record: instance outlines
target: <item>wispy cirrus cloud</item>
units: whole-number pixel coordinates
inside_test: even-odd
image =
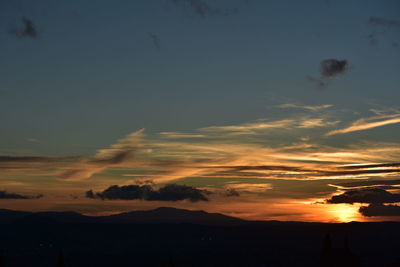
[[[272,189],[273,188],[271,184],[267,183],[266,184],[254,183],[239,183],[235,184],[229,184],[224,187],[230,192],[246,193],[262,193]]]
[[[304,116],[293,119],[285,119],[272,121],[264,120],[260,120],[248,123],[240,124],[236,125],[218,126],[213,126],[197,129],[201,132],[218,133],[224,132],[228,133],[240,135],[241,134],[256,134],[267,130],[278,129],[286,129],[305,128],[328,127],[332,126],[340,122],[338,121],[331,121],[324,117],[316,117]]]
[[[160,132],[159,135],[164,138],[173,139],[183,139],[200,138],[206,138],[209,136],[202,134],[198,134],[194,133],[192,134],[188,133],[176,132]]]
[[[130,134],[126,137],[118,141],[118,143],[114,144],[109,148],[103,149],[98,150],[96,154],[92,158],[87,160],[83,160],[74,164],[72,168],[63,172],[58,178],[65,179],[79,179],[90,178],[94,174],[113,166],[117,166],[122,164],[128,161],[133,158],[135,153],[142,145],[140,141],[144,134],[144,129],[139,130]]]
[[[255,122],[236,125],[220,126],[212,126],[199,129],[199,131],[206,132],[233,132],[246,134],[246,133],[250,134],[255,132],[253,131],[261,130],[277,128],[282,128],[290,126],[294,123],[294,121],[289,119],[284,119],[286,120],[270,121],[271,122],[265,121],[261,121]]]
[[[325,135],[330,136],[338,134],[343,134],[353,132],[366,130],[375,128],[387,125],[400,123],[400,114],[391,114],[393,115],[372,116],[374,117],[364,118],[360,119],[354,122],[349,126],[342,129],[335,130],[331,131]]]
[[[369,18],[368,23],[371,25],[389,27],[393,27],[395,28],[400,27],[400,20],[390,19],[379,17],[378,17],[373,16]]]
[[[277,120],[259,120],[247,123],[200,128],[188,133],[180,132],[163,132],[145,135],[144,129],[131,133],[107,148],[98,150],[92,157],[86,158],[5,157],[0,157],[0,169],[30,167],[30,169],[21,169],[21,175],[26,171],[52,169],[51,175],[65,181],[78,181],[91,178],[98,174],[117,169],[125,169],[121,177],[132,177],[124,179],[139,179],[152,180],[157,183],[164,183],[188,177],[221,178],[238,178],[290,180],[309,180],[366,178],[399,174],[399,171],[391,166],[382,166],[378,169],[368,168],[342,168],[351,164],[388,164],[396,161],[400,155],[400,148],[394,143],[366,143],[342,147],[327,146],[314,141],[315,133],[323,134],[323,129],[336,125],[339,121],[331,119],[324,114],[301,116]],[[311,138],[299,140],[299,134],[310,134]],[[330,107],[322,105],[315,108],[323,110]],[[306,110],[316,110],[307,106]],[[282,140],[276,137],[283,136]]]
[[[287,103],[289,104],[282,104],[277,107],[282,108],[288,108],[299,109],[303,109],[311,111],[319,111],[325,109],[327,109],[332,107],[334,106],[330,104],[318,105],[303,105],[293,104]]]

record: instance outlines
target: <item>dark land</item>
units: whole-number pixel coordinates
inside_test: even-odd
[[[192,211],[169,208],[160,208],[150,211],[138,211],[109,216],[91,217],[72,212],[45,212],[35,213],[6,210],[0,210],[0,267],[68,266],[66,267],[84,266],[225,266],[388,266],[400,266],[400,222],[356,223],[314,223],[267,221],[247,221],[219,214],[213,214],[200,211]]]

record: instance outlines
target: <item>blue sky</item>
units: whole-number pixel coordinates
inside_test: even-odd
[[[2,124],[0,135],[0,156],[33,156],[56,157],[73,156],[88,158],[100,155],[98,150],[107,149],[113,144],[120,144],[119,139],[144,129],[149,142],[159,143],[162,138],[174,138],[172,133],[206,135],[201,146],[223,140],[218,143],[257,144],[274,147],[298,144],[299,140],[311,143],[326,152],[326,147],[341,149],[359,148],[366,144],[394,149],[399,146],[400,85],[400,3],[395,0],[373,1],[310,1],[208,0],[94,1],[17,1],[5,0],[0,3],[0,120]],[[325,59],[346,60],[346,68],[329,79],[320,75],[320,64]],[[24,26],[22,18],[30,19],[37,31],[37,36],[20,36]],[[272,129],[283,120],[287,121],[279,124],[282,129],[266,133],[253,127],[261,122],[273,123]],[[382,163],[395,161],[397,154],[367,162],[353,159],[355,164],[366,163]],[[230,129],[232,135],[221,128],[207,132],[208,127],[239,126],[244,128],[247,132]],[[378,122],[361,130],[347,129]],[[185,146],[197,141],[185,138]],[[108,183],[102,183],[99,188],[105,188]],[[98,183],[94,180],[90,185],[94,187]],[[181,154],[184,160],[191,157]],[[352,163],[349,157],[346,164]]]

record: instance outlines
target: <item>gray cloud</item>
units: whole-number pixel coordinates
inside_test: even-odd
[[[366,187],[381,186],[400,185],[400,180],[369,180],[365,181],[358,181],[352,182],[336,183],[333,185],[337,186],[350,188],[353,187]]]
[[[377,33],[373,32],[367,36],[368,42],[370,46],[376,47],[378,44],[378,42]]]
[[[23,195],[14,193],[10,193],[6,191],[0,191],[0,199],[37,199],[43,197],[43,195],[31,196]]]
[[[375,216],[400,216],[400,206],[394,205],[373,204],[372,204],[368,205],[370,206],[360,207],[359,212],[364,216],[370,217]]]
[[[170,0],[172,3],[186,10],[189,10],[198,16],[203,17],[215,15],[229,15],[237,13],[238,9],[236,8],[220,8],[212,7],[204,0]]]
[[[320,62],[321,69],[321,76],[324,77],[331,78],[329,77],[334,77],[338,75],[343,74],[347,71],[348,65],[348,64],[347,60],[327,59]]]
[[[225,193],[224,195],[228,197],[236,197],[240,196],[240,194],[236,189],[232,188],[227,188]]]
[[[151,33],[149,33],[149,37],[151,40],[155,48],[157,48],[159,50],[161,47],[161,40],[159,36],[155,34]]]
[[[5,162],[11,163],[15,162],[16,163],[37,163],[56,162],[66,162],[70,161],[75,160],[78,158],[76,157],[46,157],[26,156],[0,156],[0,163],[7,163]]]
[[[204,195],[204,191],[190,186],[173,184],[169,184],[162,187],[157,190],[154,190],[151,185],[131,185],[123,186],[113,185],[101,192],[95,193],[91,190],[86,192],[86,197],[91,198],[99,198],[105,200],[133,200],[140,199],[150,201],[172,201],[189,200],[193,202],[202,201],[208,201],[207,197]]]
[[[384,190],[376,188],[370,188],[366,189],[362,189],[352,190],[347,191],[342,194],[334,196],[327,200],[327,203],[334,204],[343,203],[347,203],[351,204],[356,203],[369,203],[373,204],[380,203],[393,203],[400,202],[400,194],[393,194]]]
[[[29,19],[25,17],[23,17],[21,21],[23,25],[21,27],[10,30],[9,33],[12,35],[23,38],[30,38],[34,39],[38,37],[39,33],[36,26],[31,19]]]
[[[320,63],[320,77],[316,77],[308,75],[304,78],[310,83],[313,84],[316,88],[321,89],[322,89],[328,86],[330,81],[326,78],[332,78],[339,75],[344,74],[347,70],[348,68],[348,64],[347,60],[327,59],[326,60],[322,60]]]
[[[313,84],[316,87],[321,89],[327,86],[328,84],[329,83],[321,79],[313,77],[308,75],[307,77],[306,75],[306,80]]]
[[[340,168],[347,169],[357,169],[374,168],[391,167],[400,167],[400,163],[394,162],[395,163],[390,163],[372,164],[362,164],[356,165],[344,166]]]
[[[387,19],[379,17],[370,17],[368,21],[369,24],[378,26],[393,27],[400,27],[400,22],[399,20],[395,20]]]
[[[249,166],[223,166],[213,167],[216,169],[226,169],[228,170],[218,171],[210,175],[214,176],[217,175],[222,176],[227,175],[231,176],[233,172],[234,173],[240,173],[241,176],[257,177],[261,177],[267,175],[272,176],[275,171],[289,171],[293,173],[297,173],[306,177],[333,177],[361,175],[377,174],[400,173],[400,168],[391,168],[390,164],[376,164],[379,165],[389,165],[385,168],[377,169],[366,169],[334,170],[330,171],[315,169],[309,169],[298,167],[278,165],[274,165],[268,166],[269,165]],[[260,171],[266,171],[263,173]]]

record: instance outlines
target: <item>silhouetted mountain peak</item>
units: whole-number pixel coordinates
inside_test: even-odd
[[[182,223],[205,224],[214,224],[240,222],[244,221],[241,219],[232,217],[221,214],[215,213],[208,213],[204,211],[200,210],[194,210],[196,211],[175,208],[167,207],[161,207],[151,210],[145,210],[128,212],[109,216],[103,217],[104,221],[109,222],[134,223]]]

